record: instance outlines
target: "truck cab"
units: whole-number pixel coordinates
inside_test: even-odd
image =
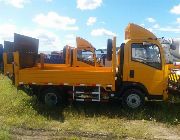
[[[129,104],[132,108],[140,104],[144,99],[141,102],[140,100],[146,96],[149,100],[154,99],[167,99],[168,95],[167,96],[168,80],[168,72],[167,68],[165,64],[165,59],[163,50],[160,43],[155,35],[149,31],[137,25],[133,24],[129,24],[125,30],[125,42],[121,46],[117,56],[118,60],[117,68],[118,66],[118,71],[117,75],[119,80],[117,80],[118,89],[122,94],[123,99],[125,104]]]

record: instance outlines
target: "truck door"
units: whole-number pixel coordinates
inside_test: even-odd
[[[161,49],[158,45],[154,44],[146,43],[130,43],[129,50],[129,63],[128,67],[129,67],[127,74],[128,74],[128,81],[133,82],[139,83],[146,87],[150,95],[161,95],[163,94],[164,86],[164,73],[163,69],[164,69],[162,61],[163,56],[161,56]]]

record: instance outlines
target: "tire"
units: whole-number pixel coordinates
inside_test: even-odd
[[[122,101],[123,107],[127,109],[134,110],[139,109],[143,107],[145,101],[145,97],[141,90],[137,89],[129,89],[125,91],[123,95]]]
[[[58,106],[63,104],[63,97],[61,95],[63,94],[58,94],[58,92],[54,89],[50,89],[52,88],[44,90],[40,96],[41,101],[47,106],[49,107],[53,107]]]
[[[112,39],[108,39],[107,44],[107,60],[110,61],[112,60],[112,48],[113,46],[112,41],[113,43]]]

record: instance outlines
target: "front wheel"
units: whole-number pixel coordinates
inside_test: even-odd
[[[144,104],[145,100],[145,96],[144,95],[140,90],[136,89],[128,89],[128,91],[127,89],[123,95],[123,100],[122,102],[124,107],[130,109],[137,109],[141,108]]]

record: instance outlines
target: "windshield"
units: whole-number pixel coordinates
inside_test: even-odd
[[[162,69],[161,59],[159,47],[157,45],[153,44],[146,45],[140,44],[132,44],[132,60],[140,62],[146,64],[150,66],[158,69]]]

